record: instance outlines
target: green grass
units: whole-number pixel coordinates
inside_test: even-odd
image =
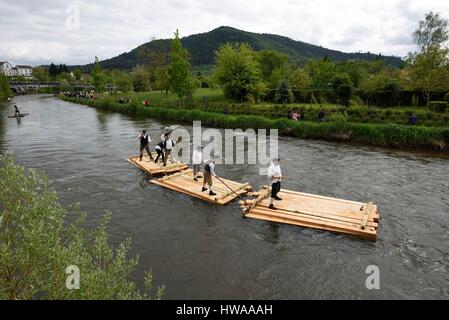
[[[449,128],[437,127],[411,126],[391,124],[357,123],[340,121],[321,123],[314,121],[294,121],[284,118],[272,118],[262,114],[236,114],[226,115],[222,113],[205,111],[197,109],[185,109],[160,107],[156,106],[150,107],[144,107],[139,104],[122,104],[112,101],[111,97],[101,99],[91,100],[71,98],[64,98],[64,100],[85,104],[94,107],[116,112],[164,120],[190,123],[195,120],[200,121],[206,126],[223,128],[280,129],[280,134],[305,139],[318,139],[358,143],[386,147],[428,149],[449,151]],[[263,109],[267,107],[257,106]]]
[[[225,106],[231,115],[261,115],[270,119],[285,118],[289,110],[303,110],[306,120],[313,121],[317,119],[318,112],[322,107],[326,110],[328,120],[334,122],[370,123],[377,124],[390,124],[407,125],[409,114],[413,112],[417,114],[419,126],[434,127],[449,127],[449,112],[443,113],[439,113],[432,111],[425,107],[407,107],[407,106],[384,108],[360,106],[353,106],[349,108],[332,104],[292,104],[284,105],[269,103],[263,103],[256,105],[251,105],[239,103],[225,98],[221,89],[197,89],[194,94],[192,102],[186,104],[185,109],[195,109],[207,112],[219,113],[223,113]],[[180,105],[177,96],[171,93],[167,95],[163,92],[157,91],[152,92],[136,93],[127,93],[112,95],[100,95],[98,99],[110,102],[117,102],[120,97],[128,98],[132,100],[131,105],[140,106],[143,100],[148,99],[151,106],[155,107],[172,108],[179,109]]]

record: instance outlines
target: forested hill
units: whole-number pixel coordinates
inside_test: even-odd
[[[244,42],[248,43],[256,50],[269,49],[273,49],[285,54],[294,62],[300,62],[312,58],[322,58],[327,57],[335,61],[361,60],[372,61],[379,57],[375,54],[367,53],[348,53],[332,50],[273,34],[260,34],[248,32],[229,27],[220,27],[209,32],[189,36],[182,39],[182,44],[190,53],[191,62],[193,66],[210,65],[214,63],[214,52],[218,49],[220,45],[229,42],[233,43],[238,42]],[[170,48],[170,39],[165,40],[155,40],[142,45],[131,51],[110,59],[99,62],[102,68],[130,69],[139,64],[145,63],[151,57],[157,56],[157,52],[168,52]],[[387,65],[400,66],[403,62],[401,58],[390,56],[381,56],[381,59],[385,61]]]

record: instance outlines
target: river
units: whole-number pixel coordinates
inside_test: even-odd
[[[152,137],[158,137],[165,124],[149,119],[142,119],[104,112],[85,106],[61,101],[48,95],[15,97],[14,101],[29,115],[19,121],[6,118],[14,109],[6,103],[0,106],[0,151],[13,150],[20,165],[41,170],[46,173],[62,204],[66,205],[79,202],[88,215],[86,227],[94,227],[100,224],[104,210],[112,211],[112,219],[108,228],[111,243],[115,245],[127,238],[132,238],[132,255],[140,254],[140,263],[132,278],[141,285],[145,270],[152,268],[155,285],[166,285],[164,299],[449,299],[449,159],[424,154],[280,137],[279,145],[283,173],[291,178],[283,184],[288,189],[364,202],[372,201],[378,205],[381,219],[376,243],[332,233],[241,218],[238,202],[221,208],[149,183],[150,177],[128,163],[125,158],[136,153],[138,146],[136,135],[145,127]],[[258,175],[259,168],[255,165],[233,166],[219,165],[216,172],[227,178],[252,184],[257,190],[267,179]],[[368,290],[364,284],[368,276],[365,272],[369,265],[378,266],[380,271],[380,290]]]

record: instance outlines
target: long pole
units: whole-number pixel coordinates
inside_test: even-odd
[[[222,183],[229,189],[240,199],[248,206],[248,203],[238,194],[231,188],[221,179],[217,176],[214,177],[216,178]]]

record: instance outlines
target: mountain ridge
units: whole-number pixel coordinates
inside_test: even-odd
[[[245,42],[250,44],[254,50],[259,51],[265,49],[274,49],[288,56],[290,61],[301,63],[314,58],[322,58],[326,57],[335,61],[340,62],[353,60],[374,61],[380,58],[388,65],[398,67],[404,63],[401,58],[393,56],[381,56],[371,53],[362,53],[358,52],[348,53],[330,49],[285,37],[280,35],[265,33],[254,33],[237,29],[229,26],[222,26],[207,32],[201,33],[183,37],[181,41],[183,45],[189,52],[192,66],[212,65],[214,62],[214,55],[219,46],[225,43]],[[129,70],[138,65],[148,62],[150,58],[146,57],[144,53],[167,53],[170,49],[170,39],[158,39],[143,44],[130,51],[108,59],[100,61],[100,67],[108,69],[114,69]],[[81,67],[90,69],[93,64],[89,64]]]

